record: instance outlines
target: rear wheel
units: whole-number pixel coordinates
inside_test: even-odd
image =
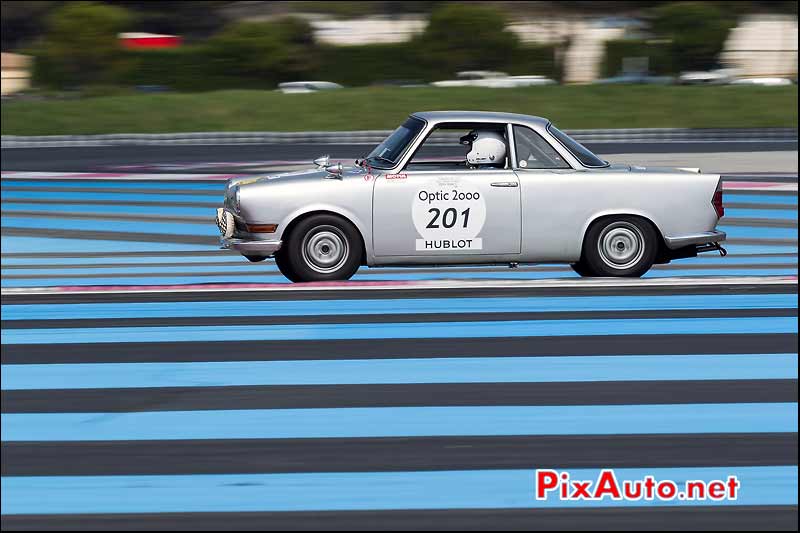
[[[581,262],[586,268],[590,275],[613,277],[640,277],[652,267],[658,252],[658,244],[656,231],[649,222],[638,217],[623,216],[604,219],[594,224],[586,234]]]
[[[281,252],[285,252],[286,272],[279,266],[281,272],[293,281],[322,281],[347,280],[359,269],[363,252],[363,244],[358,230],[348,221],[335,215],[319,214],[300,221],[290,232],[285,247]]]

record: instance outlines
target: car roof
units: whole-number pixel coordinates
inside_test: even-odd
[[[543,127],[549,124],[549,120],[541,117],[535,116],[512,113],[496,112],[472,111],[426,111],[422,112],[416,112],[411,115],[431,123],[452,122],[502,122],[535,124]]]

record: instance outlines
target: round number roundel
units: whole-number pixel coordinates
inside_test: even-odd
[[[437,184],[417,191],[413,199],[412,208],[413,221],[420,238],[416,240],[416,251],[443,251],[482,250],[482,240],[479,236],[486,219],[486,206],[484,196],[476,189],[465,189],[454,186],[442,186]]]

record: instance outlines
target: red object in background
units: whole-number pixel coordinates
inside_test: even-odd
[[[121,33],[119,36],[120,41],[124,47],[131,49],[144,49],[173,48],[182,45],[182,38],[178,36],[146,33]]]

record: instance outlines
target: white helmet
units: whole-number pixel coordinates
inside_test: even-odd
[[[475,130],[461,139],[462,143],[471,146],[470,150],[467,154],[467,160],[470,165],[482,165],[505,166],[506,144],[503,136],[493,131],[483,130]]]

